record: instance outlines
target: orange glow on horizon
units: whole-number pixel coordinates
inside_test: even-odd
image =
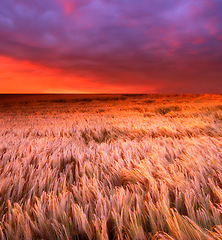
[[[30,93],[39,92],[44,93],[44,86],[47,87],[48,83],[52,81],[53,75],[55,75],[55,70],[50,69],[46,67],[37,65],[32,63],[28,61],[14,59],[9,57],[0,56],[0,63],[1,61],[0,70],[1,79],[0,84],[0,93]]]
[[[83,92],[81,93],[86,93],[85,91],[81,91],[68,88],[60,86],[59,81],[62,80],[67,82],[67,76],[63,76],[64,74],[61,70],[57,69],[53,69],[48,67],[33,63],[29,61],[15,59],[8,57],[0,56],[0,63],[1,61],[0,70],[0,74],[1,78],[0,85],[0,93],[78,93]],[[75,79],[75,83],[80,83],[83,81],[79,79]]]
[[[0,74],[1,78],[0,85],[0,94],[3,93],[68,93],[72,94],[77,93],[78,94],[97,93],[123,93],[127,92],[129,93],[144,92],[144,86],[126,86],[121,84],[117,85],[114,85],[110,83],[104,84],[100,82],[93,79],[82,78],[78,77],[73,74],[69,74],[59,69],[51,68],[28,61],[16,59],[4,56],[0,56]],[[154,93],[156,92],[154,87],[150,87],[148,94],[149,93]]]

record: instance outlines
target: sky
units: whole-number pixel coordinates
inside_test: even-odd
[[[216,0],[72,0],[0,0],[0,93],[222,93],[222,0]]]

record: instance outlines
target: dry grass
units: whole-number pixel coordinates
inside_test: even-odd
[[[98,95],[82,96],[44,95],[42,96],[21,96],[13,97],[1,96],[0,109],[0,240],[58,239],[163,239],[222,239],[222,102],[222,95]]]

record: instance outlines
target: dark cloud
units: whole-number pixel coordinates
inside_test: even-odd
[[[222,29],[221,25],[222,19],[222,2],[218,0],[198,0],[194,1],[162,0],[151,1],[143,0],[124,0],[120,1],[114,0],[79,0],[75,1],[67,0],[41,0],[37,1],[21,0],[2,0],[0,4],[0,55],[8,56],[18,59],[26,60],[52,68],[60,69],[65,75],[89,78],[98,83],[105,84],[112,84],[118,86],[148,86],[144,91],[148,90],[150,86],[155,86],[156,91],[181,92],[221,92],[222,86]],[[72,87],[72,81],[68,84]]]

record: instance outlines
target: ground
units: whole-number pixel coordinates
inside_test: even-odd
[[[136,95],[121,94],[113,95],[0,95],[0,239],[14,240],[21,239],[121,239],[222,239],[222,99],[222,95]]]

